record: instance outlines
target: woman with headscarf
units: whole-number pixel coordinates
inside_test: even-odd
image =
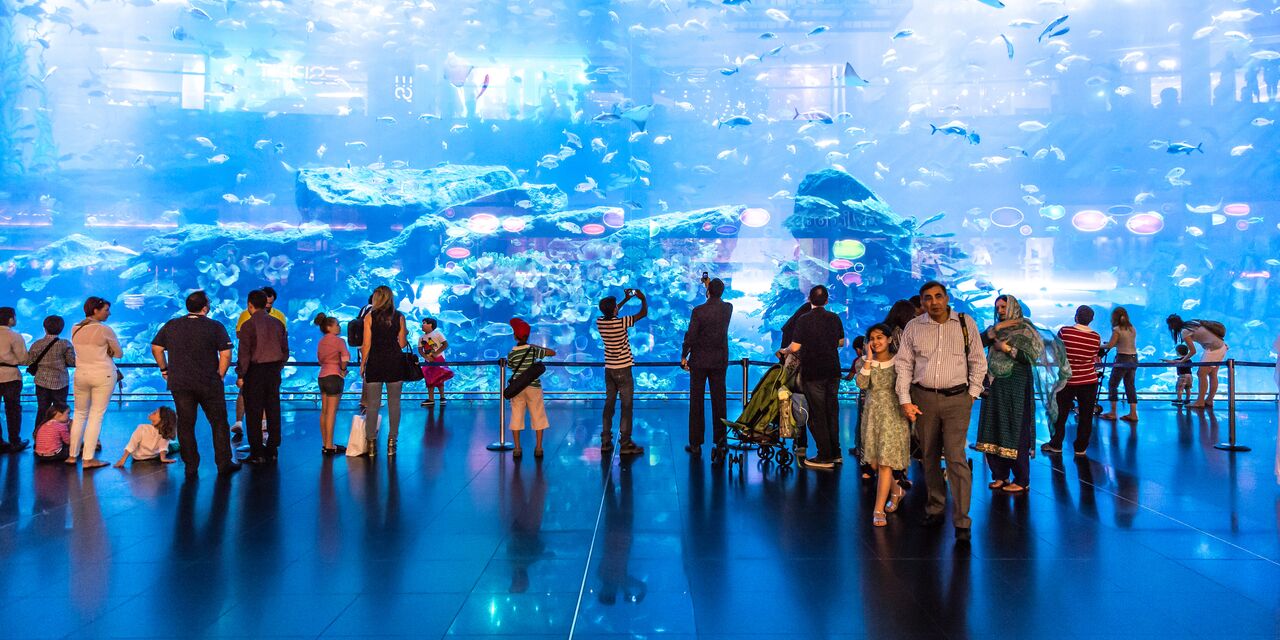
[[[990,387],[981,407],[976,449],[985,453],[993,478],[988,488],[1014,494],[1026,492],[1029,481],[1029,460],[1034,443],[1037,386],[1057,387],[1063,379],[1060,369],[1065,366],[1065,358],[1056,358],[1056,365],[1047,361],[1045,340],[1033,324],[1024,317],[1021,305],[1013,295],[1001,295],[995,303],[998,323],[984,332],[983,343],[989,345],[988,368]],[[1035,369],[1042,364],[1047,365],[1042,373]],[[1041,385],[1041,375],[1048,384]]]

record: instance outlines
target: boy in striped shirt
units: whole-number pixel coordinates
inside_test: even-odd
[[[1053,428],[1050,441],[1041,447],[1042,451],[1052,454],[1061,454],[1065,433],[1066,421],[1073,403],[1077,406],[1077,433],[1074,443],[1075,456],[1084,456],[1090,441],[1099,381],[1096,366],[1101,345],[1100,335],[1088,326],[1094,318],[1094,311],[1088,305],[1081,305],[1075,312],[1075,325],[1061,328],[1058,333],[1064,345],[1071,372],[1067,385],[1057,394],[1058,416]]]
[[[632,441],[632,417],[634,386],[632,367],[634,362],[627,330],[647,315],[647,300],[642,291],[627,288],[624,299],[619,303],[612,295],[600,300],[599,309],[603,315],[597,319],[597,328],[604,346],[605,358],[606,397],[603,413],[603,427],[601,439],[601,454],[609,454],[613,451],[612,432],[612,421],[617,400],[621,396],[621,415],[619,424],[620,442],[619,455],[637,455],[643,453],[643,449]],[[642,307],[636,314],[619,317],[616,311],[634,297],[640,301]]]

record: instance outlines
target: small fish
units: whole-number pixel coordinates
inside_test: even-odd
[[[1018,126],[1019,129],[1025,132],[1037,132],[1042,131],[1048,128],[1048,125],[1035,120],[1021,122]]]
[[[188,11],[189,14],[199,20],[212,21],[212,16],[202,9],[195,7],[191,7]]]
[[[1178,264],[1171,275],[1171,277],[1180,278],[1185,275],[1188,270],[1188,266],[1185,264]]]
[[[1236,157],[1243,156],[1245,153],[1254,148],[1252,144],[1245,145],[1241,145],[1233,147],[1230,151],[1230,156]]]
[[[736,115],[730,117],[724,118],[718,121],[717,128],[725,126],[732,128],[734,128],[753,125],[753,120],[746,115]]]
[[[607,150],[607,146],[603,139],[597,137],[590,141],[591,150],[596,153],[601,153]]]
[[[1203,143],[1200,143],[1194,146],[1184,142],[1170,142],[1165,151],[1170,154],[1182,154],[1189,155],[1194,151],[1200,151],[1203,155]]]
[[[479,100],[481,96],[483,96],[489,87],[490,85],[490,75],[486,74],[483,79],[481,86],[475,96],[475,100]]]
[[[351,148],[355,149],[360,150],[367,148],[367,144],[363,141],[350,141],[345,143],[344,143],[347,148]]]
[[[914,37],[915,33],[912,29],[905,29],[897,31],[892,37],[891,35],[891,40],[907,39]]]
[[[823,124],[832,124],[834,120],[831,115],[823,111],[815,109],[804,112],[800,112],[797,108],[793,107],[794,113],[793,120],[802,119],[812,122],[819,122]]]
[[[381,116],[377,118],[376,117],[376,121],[384,124],[393,125],[397,124],[397,119],[392,116]]]
[[[1014,47],[1012,43],[1008,37],[1003,34],[1000,34],[1000,37],[1003,41],[1006,47],[1007,56],[1011,61],[1014,57],[1015,53]]]
[[[733,156],[737,154],[737,148],[720,151],[717,155],[717,160],[723,160],[729,157]]]
[[[1180,288],[1187,288],[1195,285],[1201,283],[1201,278],[1197,277],[1185,277],[1177,282],[1176,286]]]
[[[1198,227],[1193,226],[1189,226],[1185,228],[1186,234],[1192,237],[1201,237],[1204,235],[1204,231]]]
[[[1005,4],[1000,0],[977,0],[981,3],[998,9],[1005,8]]]
[[[1196,205],[1186,204],[1185,207],[1190,213],[1201,214],[1211,214],[1216,212],[1221,209],[1222,203],[1220,202],[1215,205]]]
[[[207,137],[199,136],[194,139],[199,144],[212,150],[216,150],[216,145]]]
[[[980,143],[980,136],[975,132],[970,131],[961,123],[955,121],[945,124],[941,127],[930,124],[931,130],[931,135],[941,132],[947,135],[956,135],[966,139],[971,144],[975,145]]]
[[[739,73],[740,69],[739,67],[735,66],[733,67],[727,67],[718,69],[719,73],[724,76],[731,76]]]
[[[777,39],[778,35],[772,32],[766,32],[759,35],[758,39],[762,40],[766,40]]]
[[[818,35],[826,32],[830,30],[830,27],[826,25],[822,25],[815,27],[806,33],[806,37],[810,37]]]
[[[145,156],[142,154],[138,154],[134,160],[131,166],[141,166],[145,160]]]
[[[434,120],[439,120],[440,116],[436,114],[425,113],[418,115],[417,120],[428,122]]]
[[[771,8],[765,11],[765,15],[770,19],[780,23],[790,22],[791,18],[784,12],[775,8]]]
[[[450,133],[456,133],[465,130],[469,128],[467,124],[456,124],[450,127]]]
[[[228,193],[221,196],[225,201],[232,204],[241,204],[241,199],[237,196],[233,194]]]
[[[1250,329],[1260,327],[1265,324],[1262,320],[1254,319],[1247,322],[1243,325],[1245,328]],[[1246,291],[1247,289],[1250,287],[1246,287]]]
[[[208,164],[222,164],[228,161],[231,158],[226,154],[219,154],[214,156],[207,159]]]
[[[660,145],[664,144],[672,139],[672,136],[668,135],[656,136],[658,137],[653,138],[653,143],[656,145]]]
[[[268,139],[261,139],[257,141],[253,145],[256,150],[261,150],[272,143],[272,140]]]
[[[1197,30],[1193,33],[1192,38],[1196,40],[1206,37],[1214,32],[1218,28],[1215,26],[1207,26],[1201,28]]]
[[[235,177],[236,183],[238,184],[243,182],[249,175],[247,171],[240,171]]]
[[[1251,121],[1252,126],[1263,127],[1268,126],[1274,123],[1274,121],[1266,118],[1261,117],[1257,117]]]
[[[1034,26],[1039,25],[1041,21],[1032,20],[1023,18],[1021,19],[1016,19],[1008,23],[1008,26],[1014,28],[1028,28]]]
[[[611,162],[618,153],[618,151],[613,151],[604,155],[601,160],[602,163],[607,164]]]
[[[567,144],[575,147],[578,149],[583,149],[583,144],[581,138],[576,134],[562,129],[562,134],[566,136]]]
[[[1045,28],[1037,39],[1038,42],[1041,42],[1068,19],[1069,15],[1063,15],[1053,21]]]
[[[316,150],[316,155],[318,159],[322,159],[327,151],[327,146],[322,143]]]
[[[1251,53],[1249,57],[1257,60],[1268,61],[1272,61],[1280,59],[1280,52],[1272,50],[1262,50]]]
[[[597,184],[595,180],[589,176],[587,176],[584,182],[580,183],[575,186],[575,191],[582,193],[593,191],[597,188]]]
[[[1115,88],[1114,91],[1115,94],[1122,97],[1126,97],[1135,93],[1133,88],[1126,86],[1122,85]]]

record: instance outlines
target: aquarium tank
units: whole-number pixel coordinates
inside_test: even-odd
[[[293,361],[314,361],[317,312],[353,319],[376,285],[389,284],[416,337],[422,317],[438,318],[453,360],[496,360],[512,346],[508,319],[521,316],[571,366],[552,369],[547,387],[566,390],[602,389],[600,340],[594,328],[598,299],[635,287],[647,293],[651,309],[632,339],[639,362],[676,362],[690,310],[703,299],[702,272],[725,279],[734,308],[730,357],[769,361],[783,325],[813,284],[827,284],[848,332],[862,332],[928,278],[948,283],[958,304],[989,324],[993,296],[1011,292],[1048,331],[1070,322],[1076,304],[1093,304],[1105,339],[1109,308],[1124,305],[1135,320],[1144,362],[1169,357],[1175,344],[1163,324],[1168,313],[1223,321],[1234,358],[1267,361],[1280,323],[1280,215],[1276,212],[1280,26],[1275,0],[1156,2],[1149,0],[283,0],[0,0],[0,305],[17,307],[20,331],[36,338],[47,313],[77,320],[86,295],[109,298],[127,362],[150,362],[149,340],[194,288],[210,293],[215,318],[231,326],[251,289],[271,285],[288,320]],[[638,370],[640,390],[679,391],[688,384],[677,368]],[[454,390],[496,390],[495,370],[458,367]],[[164,387],[153,369],[127,369],[126,391],[153,394]],[[286,390],[314,390],[315,369],[297,365],[286,370]],[[1141,390],[1171,389],[1173,370],[1143,370]],[[1246,389],[1269,392],[1270,371],[1242,371]]]

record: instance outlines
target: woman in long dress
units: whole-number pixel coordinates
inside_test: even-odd
[[[1024,318],[1020,304],[1013,295],[1002,295],[996,301],[997,323],[983,335],[983,342],[989,344],[988,371],[991,381],[987,396],[982,400],[976,449],[984,453],[992,473],[991,489],[1014,493],[1026,492],[1029,481],[1029,459],[1034,442],[1035,414],[1035,373],[1033,369],[1044,353],[1044,340],[1029,320]]]

